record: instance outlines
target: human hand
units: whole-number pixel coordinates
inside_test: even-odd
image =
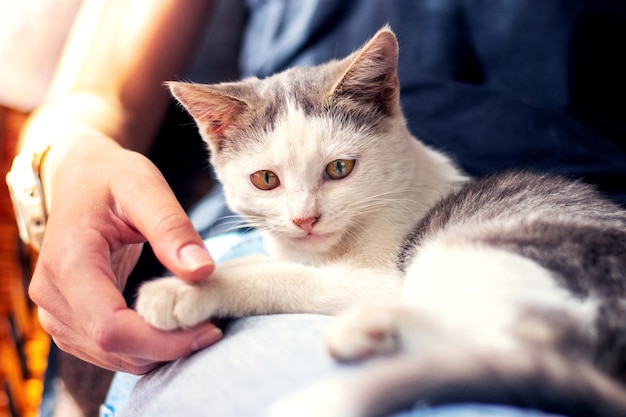
[[[37,266],[29,290],[31,298],[38,305],[41,324],[61,349],[103,368],[139,374],[149,371],[161,362],[175,359],[212,344],[221,338],[221,331],[211,324],[202,324],[192,329],[169,332],[158,330],[150,326],[134,311],[128,308],[121,293],[128,276],[138,259],[144,241],[148,240],[160,261],[178,277],[190,281],[206,278],[214,269],[213,261],[158,169],[144,156],[124,149],[114,141],[101,134],[53,147],[44,161],[44,173],[50,172],[47,189],[53,189],[49,219]]]

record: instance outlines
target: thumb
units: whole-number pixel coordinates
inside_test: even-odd
[[[157,257],[167,269],[182,279],[195,280],[205,278],[214,271],[214,262],[203,242],[181,206],[177,204],[161,208],[151,219],[151,223],[147,224],[142,233],[147,239]]]
[[[128,197],[125,206],[125,211],[134,227],[148,240],[156,256],[166,268],[179,277],[186,280],[197,280],[205,278],[213,272],[215,266],[213,260],[200,236],[194,228],[191,222],[163,177],[160,174],[149,179],[143,178],[144,182],[141,193],[135,193],[132,198]]]
[[[146,236],[155,254],[165,267],[179,277],[188,280],[197,280],[205,278],[214,271],[214,262],[203,242],[181,207],[180,212],[167,216],[159,231],[152,236]]]

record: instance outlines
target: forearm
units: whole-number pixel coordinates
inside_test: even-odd
[[[39,306],[40,323],[60,348],[102,367],[136,373],[145,373],[162,362],[185,356],[218,340],[222,333],[210,324],[186,331],[167,333],[156,331],[127,306],[121,292],[140,255],[143,243],[147,240],[163,265],[177,275],[191,281],[205,278],[213,272],[214,264],[201,239],[160,172],[145,156],[127,149],[146,152],[168,101],[162,81],[178,77],[193,49],[193,41],[205,22],[209,0],[87,0],[67,47],[48,99],[32,117],[23,135],[23,147],[14,165],[17,191],[25,208],[34,208],[38,187],[32,187],[39,170],[49,216],[34,209],[24,215],[28,225],[39,225],[36,246],[41,249],[29,289],[30,298]],[[39,247],[41,218],[45,219],[45,235]]]
[[[125,147],[142,152],[147,151],[168,103],[167,91],[162,87],[163,81],[180,77],[192,52],[195,42],[207,19],[211,0],[186,0],[184,6],[176,0],[88,0],[81,11],[69,39],[47,100],[31,118],[22,136],[23,143],[40,140],[55,141],[55,136],[63,136],[68,129],[78,126],[94,129],[114,139]]]

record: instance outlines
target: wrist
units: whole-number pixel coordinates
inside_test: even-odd
[[[54,142],[50,144],[39,166],[39,172],[42,190],[47,212],[51,212],[53,200],[55,195],[55,188],[57,173],[60,167],[70,156],[72,150],[82,143],[88,142],[92,144],[96,141],[104,140],[118,146],[116,142],[101,132],[97,130],[82,126],[73,126],[65,129],[63,133],[59,134]]]
[[[98,131],[80,126],[73,126],[56,135],[54,140],[49,139],[27,141],[14,159],[11,169],[7,175],[6,181],[11,194],[15,215],[22,241],[37,251],[40,250],[46,226],[47,217],[52,208],[52,200],[54,193],[54,179],[58,165],[79,141],[105,138],[109,142],[115,142]]]

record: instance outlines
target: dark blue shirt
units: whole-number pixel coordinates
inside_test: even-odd
[[[411,131],[422,140],[453,155],[462,167],[471,174],[481,175],[513,168],[547,171],[583,179],[596,184],[618,202],[626,205],[626,106],[620,105],[626,93],[626,64],[622,63],[623,43],[626,38],[626,3],[622,0],[335,0],[248,0],[249,17],[240,60],[243,75],[266,76],[292,66],[311,65],[347,55],[361,45],[383,25],[389,23],[398,36],[400,47],[399,76],[402,88],[402,102]]]

